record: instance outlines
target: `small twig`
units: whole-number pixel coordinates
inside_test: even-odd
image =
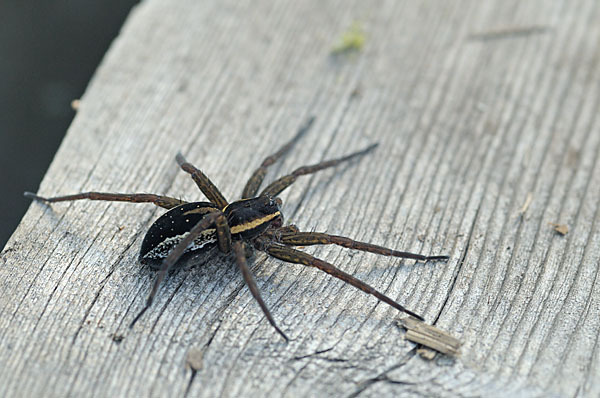
[[[470,40],[486,41],[529,36],[532,35],[545,33],[549,31],[551,27],[545,26],[532,26],[526,27],[509,27],[492,30],[486,32],[476,33],[469,36]]]
[[[460,353],[459,349],[462,344],[459,340],[443,330],[427,324],[411,317],[401,319],[400,322],[401,326],[407,330],[405,338],[410,341],[420,344],[426,347],[442,353],[453,356],[458,356]],[[433,358],[432,352],[420,352],[420,355],[425,358]]]
[[[526,212],[532,201],[533,197],[532,193],[530,192],[529,192],[526,197],[526,199],[519,213],[521,217],[522,216],[526,213]]]

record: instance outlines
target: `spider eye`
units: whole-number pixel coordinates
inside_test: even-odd
[[[282,201],[280,198],[276,197],[275,198],[269,197],[269,200],[268,205],[271,206],[275,206],[275,204],[278,208],[282,206]]]

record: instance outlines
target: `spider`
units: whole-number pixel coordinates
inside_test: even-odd
[[[346,237],[317,232],[302,232],[294,225],[284,225],[284,219],[280,209],[283,202],[276,196],[293,184],[298,177],[314,173],[364,155],[372,151],[377,144],[343,157],[301,167],[269,184],[257,195],[268,168],[288,152],[311,127],[314,121],[312,116],[299,129],[293,138],[272,154],[264,159],[245,185],[240,200],[229,203],[217,188],[204,173],[188,162],[181,153],[177,154],[176,161],[185,172],[189,173],[209,202],[188,202],[161,195],[141,193],[126,194],[120,193],[87,192],[47,198],[25,191],[25,196],[34,200],[48,203],[86,199],[93,200],[151,203],[169,210],[154,222],[143,239],[139,256],[140,262],[158,271],[145,305],[130,324],[130,329],[151,306],[162,282],[170,270],[181,264],[180,259],[185,256],[216,248],[226,254],[232,253],[248,288],[269,322],[280,335],[288,342],[288,337],[277,325],[263,299],[246,261],[253,248],[283,261],[317,268],[375,297],[400,311],[424,321],[423,317],[407,309],[397,302],[364,282],[326,262],[294,248],[294,246],[325,245],[331,244],[381,255],[413,259],[419,261],[447,261],[449,256],[431,256],[399,251],[368,243],[356,241]]]

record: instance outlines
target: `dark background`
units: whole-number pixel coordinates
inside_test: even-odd
[[[70,105],[72,100],[80,97],[110,44],[116,36],[130,10],[137,0],[42,0],[0,0],[0,204],[0,250],[4,246],[31,202],[22,196],[24,190],[36,191],[74,115]]]

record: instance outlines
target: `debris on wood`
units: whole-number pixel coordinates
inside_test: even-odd
[[[204,350],[199,348],[193,348],[188,351],[186,359],[186,365],[193,371],[197,371],[203,368],[203,362]]]
[[[555,231],[563,236],[567,234],[569,230],[567,225],[563,224],[549,222],[548,224],[552,226],[553,226],[554,231]]]
[[[424,359],[428,360],[432,360],[435,358],[436,352],[436,351],[429,348],[424,347],[420,347],[422,348],[417,349],[417,353]]]
[[[566,165],[571,168],[573,168],[577,167],[577,165],[580,159],[580,152],[577,148],[570,147],[567,152],[566,159]]]
[[[523,216],[525,214],[531,203],[533,198],[533,196],[531,192],[529,192],[526,197],[525,201],[519,213],[520,213],[520,216]]]
[[[80,99],[75,99],[71,101],[71,107],[74,111],[78,111],[80,106]]]
[[[333,55],[339,54],[355,52],[361,51],[364,46],[366,40],[366,36],[361,24],[355,21],[352,24],[348,30],[343,33],[339,44],[334,47],[331,52]]]
[[[124,340],[124,336],[120,334],[116,334],[116,333],[110,336],[113,342],[117,343],[115,344],[119,344]]]
[[[351,91],[350,96],[352,99],[357,98],[362,96],[363,91],[363,87],[359,84]]]
[[[549,26],[525,26],[523,27],[509,27],[478,33],[473,34],[469,36],[470,40],[486,41],[491,40],[507,39],[511,38],[524,37],[532,35],[545,33],[551,30]]]
[[[431,349],[447,355],[458,356],[460,353],[459,349],[462,344],[459,340],[442,330],[433,326],[427,324],[412,317],[402,318],[399,324],[407,330],[405,337],[408,340],[422,345],[429,349]],[[432,359],[434,355],[426,350],[418,353],[423,357],[427,359]]]

